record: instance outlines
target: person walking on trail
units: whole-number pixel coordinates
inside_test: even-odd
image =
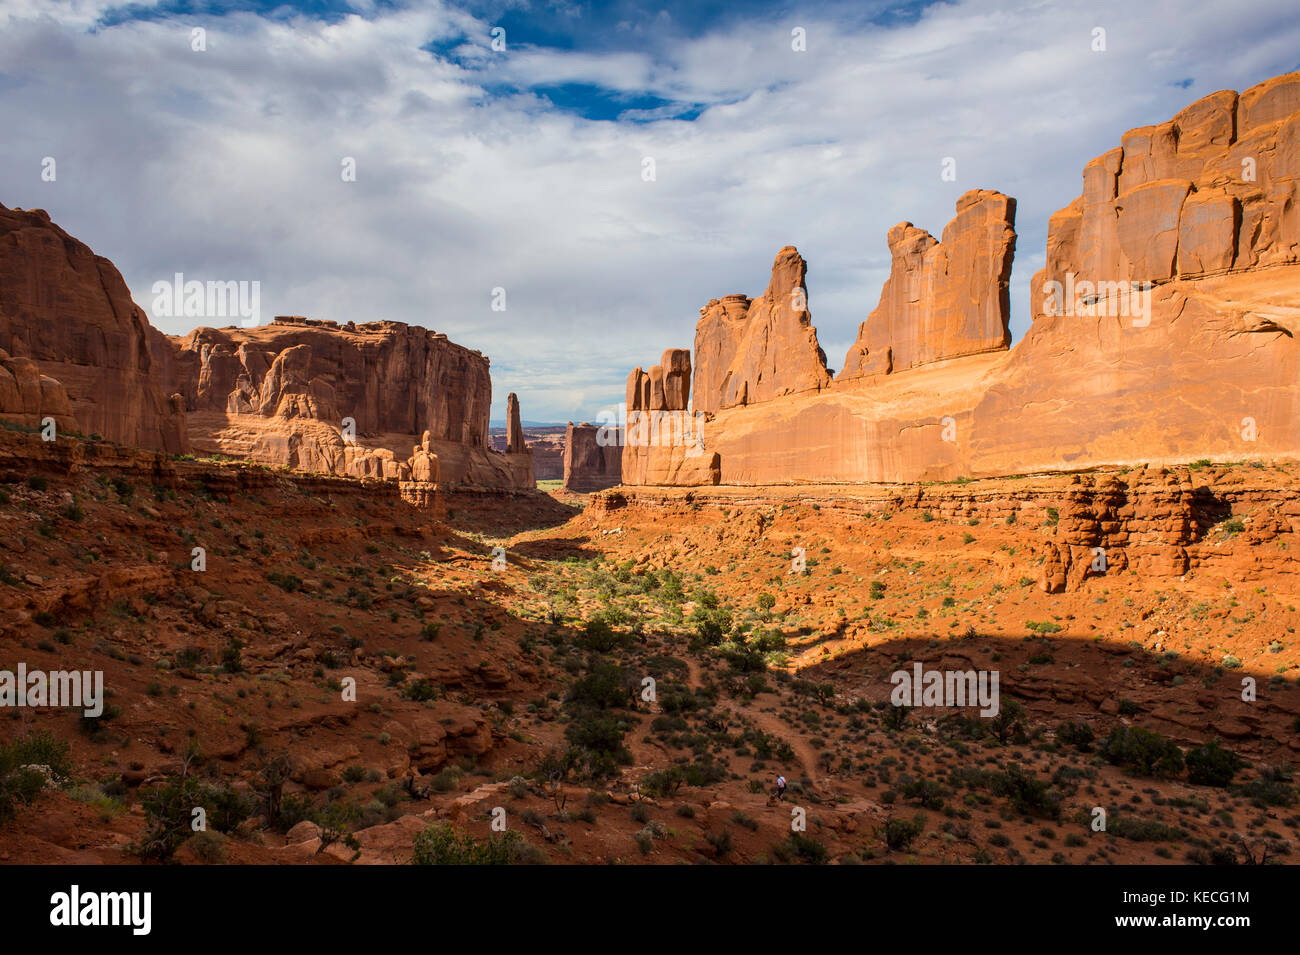
[[[783,775],[778,775],[776,782],[776,796],[778,801],[782,801],[787,787],[787,781]]]

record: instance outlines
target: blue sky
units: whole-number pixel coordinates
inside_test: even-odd
[[[1300,15],[1290,1],[1258,0],[1244,17],[1236,0],[1172,3],[959,0],[951,3],[344,3],[110,3],[97,0],[0,0],[0,124],[17,134],[0,139],[0,203],[47,209],[62,226],[116,263],[146,310],[153,282],[170,277],[260,281],[264,315],[291,313],[338,320],[394,319],[432,327],[492,357],[496,419],[515,390],[528,420],[588,420],[621,397],[628,369],[653,363],[665,347],[691,346],[698,309],[713,297],[763,291],[776,250],[794,243],[809,261],[809,304],[831,367],[837,368],[888,275],[887,229],[903,219],[939,234],[967,188],[996,188],[1018,198],[1018,249],[1013,277],[1012,328],[1017,340],[1028,326],[1028,280],[1042,263],[1048,216],[1079,194],[1081,168],[1135,126],[1163,121],[1199,96],[1300,68]],[[189,332],[192,321],[157,318],[167,333]],[[958,161],[955,183],[938,176],[944,157]],[[40,178],[44,158],[57,159],[57,180]],[[355,160],[356,182],[341,181],[340,164]],[[506,311],[490,308],[495,288],[506,289]],[[790,46],[795,27],[807,34],[806,51]],[[1097,27],[1106,30],[1106,51],[1091,49]],[[195,28],[206,30],[206,50],[191,48]],[[646,158],[655,160],[655,180],[641,176]],[[490,46],[497,28],[504,30],[505,50]]]

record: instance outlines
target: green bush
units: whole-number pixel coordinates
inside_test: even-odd
[[[1246,762],[1236,754],[1220,747],[1218,739],[1188,750],[1185,758],[1189,782],[1194,784],[1218,787],[1227,787],[1239,771],[1246,766]]]
[[[1071,746],[1081,752],[1090,752],[1095,738],[1094,732],[1088,724],[1080,722],[1066,721],[1059,724],[1056,730],[1056,737],[1058,741],[1067,746]]]
[[[501,833],[482,841],[446,822],[433,822],[414,837],[411,865],[507,865],[520,860],[524,853],[526,844],[520,834],[512,830]]]
[[[602,710],[625,706],[633,700],[628,687],[627,674],[622,668],[609,664],[601,664],[592,669],[587,675],[574,682],[567,695],[566,702],[579,707],[588,707]]]
[[[1154,732],[1140,727],[1127,727],[1119,726],[1113,730],[1101,747],[1100,754],[1111,764],[1121,766],[1140,775],[1166,777],[1178,776],[1183,770],[1185,765],[1183,755],[1177,745]]]
[[[35,767],[45,767],[50,779],[57,783],[66,782],[71,770],[67,743],[57,740],[47,731],[31,733],[0,748],[0,825],[7,823],[16,813],[18,806],[33,802],[45,787],[47,780],[46,772]]]
[[[990,788],[995,794],[1005,797],[1016,811],[1025,815],[1054,819],[1059,819],[1062,797],[1033,772],[1011,763],[1005,773],[995,774],[989,779]]]
[[[796,860],[811,864],[821,865],[829,862],[829,852],[823,844],[817,840],[798,832],[792,832],[785,840],[773,846],[773,853],[779,861],[786,862]]]
[[[905,852],[921,834],[923,830],[923,825],[919,816],[916,820],[910,822],[905,820],[894,818],[888,819],[884,827],[884,839],[888,850]]]

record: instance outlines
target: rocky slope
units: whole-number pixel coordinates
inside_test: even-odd
[[[100,669],[112,694],[101,719],[48,707],[5,722],[0,747],[42,732],[68,747],[48,785],[0,818],[0,862],[132,863],[170,852],[182,863],[376,864],[409,862],[426,827],[442,824],[487,845],[502,811],[516,861],[562,863],[1151,863],[1293,861],[1300,838],[1295,786],[1286,768],[1300,746],[1296,600],[1297,475],[1292,467],[1207,466],[895,487],[615,489],[593,496],[584,513],[511,491],[441,492],[445,514],[409,506],[395,483],[187,460],[100,443],[58,442],[0,431],[0,593],[8,665]],[[914,665],[1000,671],[1003,721],[980,720],[971,709],[889,706],[891,672]],[[1051,548],[1099,540],[1115,551],[1106,573],[1068,574],[1064,591],[1042,586]],[[1140,730],[1179,752],[1178,764],[1153,773],[1112,742]],[[1214,740],[1238,760],[1227,779],[1195,779],[1184,763]],[[178,787],[208,809],[208,833],[191,830],[190,801],[174,816],[159,795]],[[1140,546],[1187,552],[1183,573],[1139,554]],[[774,804],[767,793],[778,771],[792,781],[786,804]],[[792,806],[806,811],[806,831],[791,831]],[[192,569],[193,547],[206,548],[206,570]],[[1107,831],[1091,828],[1096,806],[1107,811]],[[646,675],[656,681],[654,699],[640,698]],[[1245,679],[1257,681],[1256,698],[1241,698]]]

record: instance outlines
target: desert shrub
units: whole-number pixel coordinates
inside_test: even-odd
[[[915,800],[924,808],[938,810],[943,808],[945,790],[941,785],[930,779],[916,779],[905,781],[900,780],[899,791],[905,798]]]
[[[287,593],[292,593],[301,589],[303,584],[302,579],[293,574],[282,574],[273,571],[268,573],[266,578],[268,582],[279,587]]]
[[[1023,705],[1014,700],[1003,700],[999,708],[999,713],[990,721],[990,729],[1000,742],[1004,744],[1009,741],[1018,742],[1023,741],[1025,734],[1025,711]]]
[[[55,783],[66,782],[71,771],[68,743],[58,740],[46,731],[32,733],[0,747],[0,826],[13,818],[19,806],[34,801],[52,779]]]
[[[727,826],[718,832],[711,832],[706,834],[706,840],[712,847],[716,858],[722,858],[731,853],[734,847],[734,841],[731,831]]]
[[[698,640],[706,646],[715,646],[732,627],[732,616],[731,611],[721,605],[716,595],[705,590],[699,596],[696,606],[692,612],[689,621],[695,627]]]
[[[921,834],[923,830],[923,824],[920,816],[912,822],[896,818],[891,818],[886,821],[883,831],[884,838],[888,851],[896,851],[905,852]]]
[[[411,865],[507,865],[519,860],[523,854],[524,840],[520,834],[512,830],[501,833],[482,841],[446,822],[433,822],[414,837]]]
[[[1185,766],[1183,754],[1176,744],[1154,732],[1140,727],[1129,727],[1117,726],[1110,734],[1100,748],[1101,755],[1111,764],[1121,766],[1140,775],[1170,777],[1180,774]]]
[[[1289,766],[1284,765],[1276,767],[1267,767],[1261,771],[1256,779],[1233,787],[1233,791],[1248,798],[1258,806],[1292,806],[1296,800],[1296,789],[1292,782],[1292,774]]]
[[[1021,814],[1053,819],[1060,818],[1061,796],[1050,788],[1048,784],[1031,770],[1026,770],[1015,764],[1010,764],[1006,773],[995,773],[989,780],[990,789],[996,794],[1007,798],[1013,808]]]
[[[202,861],[209,864],[218,864],[224,861],[224,837],[218,832],[209,830],[195,833],[186,843],[187,847]]]
[[[1179,841],[1186,838],[1186,831],[1156,820],[1135,818],[1113,814],[1107,821],[1107,832],[1112,835],[1134,841],[1151,841],[1156,842]]]
[[[1218,787],[1227,787],[1236,775],[1246,764],[1244,760],[1236,754],[1221,747],[1217,739],[1191,749],[1185,755],[1189,783]]]
[[[826,864],[829,860],[829,852],[821,842],[802,833],[793,832],[783,840],[772,847],[773,855],[781,862],[798,861],[818,865]]]
[[[631,755],[623,744],[624,737],[633,724],[629,721],[611,714],[602,714],[597,712],[578,716],[566,728],[566,737],[575,751],[575,761],[585,763],[592,777],[610,776],[616,774],[620,765],[631,763]]]
[[[1082,722],[1066,721],[1058,725],[1056,731],[1056,737],[1063,745],[1071,746],[1081,752],[1090,752],[1095,738],[1094,730],[1087,724]]]
[[[649,773],[642,780],[640,784],[640,791],[644,794],[653,798],[669,797],[674,795],[685,781],[684,775],[678,766],[671,766],[666,769]]]
[[[623,706],[629,703],[632,698],[628,688],[627,675],[623,668],[608,664],[602,664],[595,667],[586,675],[572,684],[565,701],[577,707],[588,707],[602,710]]]
[[[426,677],[406,683],[402,690],[402,695],[411,700],[418,702],[425,702],[435,700],[439,697],[440,688]]]
[[[584,632],[575,641],[576,645],[584,649],[596,652],[607,653],[630,643],[630,635],[620,633],[614,630],[606,619],[599,617],[595,617],[587,622],[584,628]]]

